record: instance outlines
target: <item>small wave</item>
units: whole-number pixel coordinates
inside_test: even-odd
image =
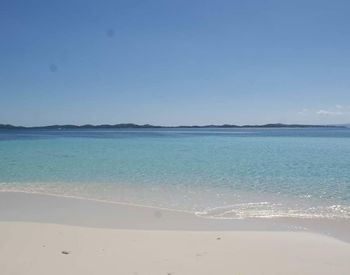
[[[206,218],[223,219],[235,219],[258,218],[310,218],[308,219],[317,218],[340,219],[350,219],[350,206],[340,205],[323,206],[299,208],[291,208],[279,203],[261,202],[255,203],[243,203],[219,207],[211,208],[204,211],[198,211],[194,213],[198,216]]]

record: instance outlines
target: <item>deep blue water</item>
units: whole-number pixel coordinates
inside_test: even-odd
[[[256,128],[224,129],[189,129],[59,130],[0,130],[0,190],[9,190],[46,193],[156,206],[197,212],[202,215],[230,218],[287,216],[298,217],[321,217],[350,219],[350,129],[338,128],[278,129],[260,129]]]

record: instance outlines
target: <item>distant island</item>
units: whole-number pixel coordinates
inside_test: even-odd
[[[233,125],[229,124],[217,125],[209,125],[199,126],[195,125],[187,126],[189,125],[175,126],[159,126],[147,124],[141,125],[130,123],[124,123],[120,124],[115,124],[113,125],[109,124],[93,125],[89,124],[81,125],[59,125],[37,126],[33,126],[29,127],[23,126],[16,126],[8,124],[0,124],[0,129],[4,129],[8,130],[15,129],[33,129],[54,130],[77,129],[127,129],[160,128],[347,128],[347,125],[315,125],[293,124],[284,124],[280,123],[257,125]]]

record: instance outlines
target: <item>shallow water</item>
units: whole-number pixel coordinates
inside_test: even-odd
[[[289,129],[178,129],[106,130],[0,130],[0,190],[9,190],[55,194],[162,207],[190,211],[202,216],[224,219],[254,217],[270,218],[275,217],[325,218],[350,219],[350,129],[334,128]]]

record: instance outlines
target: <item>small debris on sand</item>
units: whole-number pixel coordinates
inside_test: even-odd
[[[216,240],[221,240],[221,237],[217,237]]]
[[[68,251],[62,251],[61,253],[67,255],[71,253]]]

